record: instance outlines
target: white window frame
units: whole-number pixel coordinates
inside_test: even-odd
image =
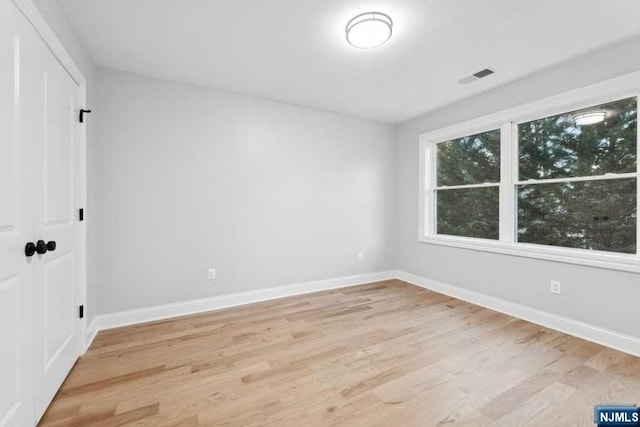
[[[635,173],[630,173],[579,178],[518,181],[518,124],[627,98],[636,97],[640,108],[640,71],[624,76],[503,111],[419,135],[419,225],[418,242],[546,260],[617,270],[640,273],[640,217],[636,229],[636,254],[631,254],[560,247],[517,242],[517,184],[550,183],[557,181],[615,179],[635,176],[637,183],[637,213],[640,213],[640,180],[638,170],[640,166],[640,125],[637,136],[638,166]],[[460,236],[440,235],[436,233],[436,144],[489,131],[501,129],[500,174],[499,240],[495,240]],[[469,187],[489,186],[481,184]]]

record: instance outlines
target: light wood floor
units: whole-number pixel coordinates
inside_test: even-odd
[[[257,304],[101,332],[86,355],[79,360],[44,417],[41,426],[296,426],[477,426],[545,426],[592,425],[593,403],[640,403],[640,359],[398,281],[388,281]]]

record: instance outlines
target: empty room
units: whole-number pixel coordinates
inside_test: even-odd
[[[640,250],[637,113],[640,94],[640,0],[0,0],[0,427],[390,426],[640,426]]]

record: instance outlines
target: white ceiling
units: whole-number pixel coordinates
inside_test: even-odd
[[[62,0],[65,11],[96,65],[190,83],[389,122],[396,123],[618,41],[640,34],[640,1],[636,0],[180,0]],[[395,32],[387,44],[372,50],[358,50],[345,43],[344,28],[351,16],[368,11],[380,11],[392,16]],[[495,68],[497,74],[469,85],[460,85],[457,80],[486,67]]]

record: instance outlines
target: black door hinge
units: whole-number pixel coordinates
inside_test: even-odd
[[[83,221],[84,219],[84,210],[85,209],[81,208],[79,210],[79,221]]]
[[[82,123],[84,122],[84,114],[87,114],[92,112],[91,110],[85,109],[80,109],[79,114],[79,122]]]
[[[80,319],[84,318],[84,305],[80,305],[79,308],[79,317]]]

